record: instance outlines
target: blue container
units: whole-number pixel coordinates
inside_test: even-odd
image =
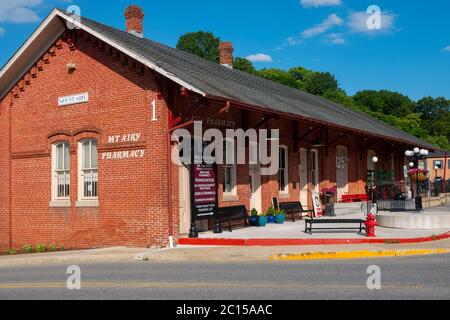
[[[285,215],[276,215],[275,218],[275,223],[278,224],[284,224],[285,220]]]
[[[275,216],[268,216],[267,219],[267,223],[275,223]]]
[[[258,225],[259,227],[263,227],[266,226],[267,222],[267,217],[265,216],[259,216],[258,219]]]
[[[249,218],[249,222],[250,226],[257,226],[258,222],[258,217],[256,216],[252,216]]]

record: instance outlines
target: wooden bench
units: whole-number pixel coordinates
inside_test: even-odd
[[[246,207],[243,205],[239,205],[237,206],[223,207],[218,209],[218,216],[220,223],[228,223],[228,228],[231,233],[232,231],[232,226],[231,222],[234,221],[239,220],[243,220],[244,226],[248,226],[249,215],[248,215]]]
[[[314,211],[312,210],[304,210],[300,202],[285,202],[283,203],[279,203],[279,209],[285,211],[286,215],[290,215],[293,222],[295,222],[295,218],[297,214],[301,220],[303,213],[311,213]]]
[[[365,226],[363,226],[365,220],[359,219],[309,219],[305,220],[305,233],[309,233],[312,234],[312,230],[315,229],[323,229],[321,230],[328,229],[354,229],[359,230],[359,234],[360,233],[364,230],[365,230]],[[320,228],[314,227],[313,229],[313,224],[355,224],[359,225],[358,227],[354,226],[355,227],[346,226],[348,227],[324,227]]]

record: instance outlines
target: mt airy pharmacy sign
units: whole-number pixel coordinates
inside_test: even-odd
[[[59,107],[72,105],[77,104],[85,103],[89,101],[89,93],[80,93],[82,94],[78,94],[64,97],[59,97],[58,100],[58,105]]]

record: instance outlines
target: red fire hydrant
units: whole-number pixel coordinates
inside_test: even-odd
[[[367,219],[364,223],[366,227],[366,231],[367,237],[376,237],[375,234],[375,228],[377,225],[376,219],[375,215],[371,212],[367,215]]]

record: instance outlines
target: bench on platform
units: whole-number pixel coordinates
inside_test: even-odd
[[[368,198],[367,194],[356,194],[352,195],[342,195],[342,197],[341,202],[345,203],[360,202],[364,202],[368,200]]]
[[[285,202],[283,203],[279,203],[279,209],[285,211],[286,215],[290,215],[293,222],[295,222],[295,219],[297,215],[298,215],[301,220],[303,213],[311,213],[314,211],[312,210],[304,210],[301,204],[301,202]]]
[[[363,226],[365,220],[359,219],[308,219],[306,220],[305,221],[305,233],[309,233],[312,234],[312,230],[314,229],[318,230],[319,229],[325,230],[323,229],[354,229],[359,230],[359,234],[360,233],[364,230],[365,230],[365,226]],[[352,227],[348,226],[344,227],[334,227],[336,226],[328,227],[313,227],[313,225],[317,225],[318,224],[357,224],[358,226],[359,227],[354,226]]]
[[[242,220],[244,225],[248,226],[249,215],[248,215],[246,207],[243,205],[236,205],[238,206],[223,207],[218,209],[218,218],[221,224],[222,223],[228,223],[228,228],[231,233],[232,231],[232,221]]]

